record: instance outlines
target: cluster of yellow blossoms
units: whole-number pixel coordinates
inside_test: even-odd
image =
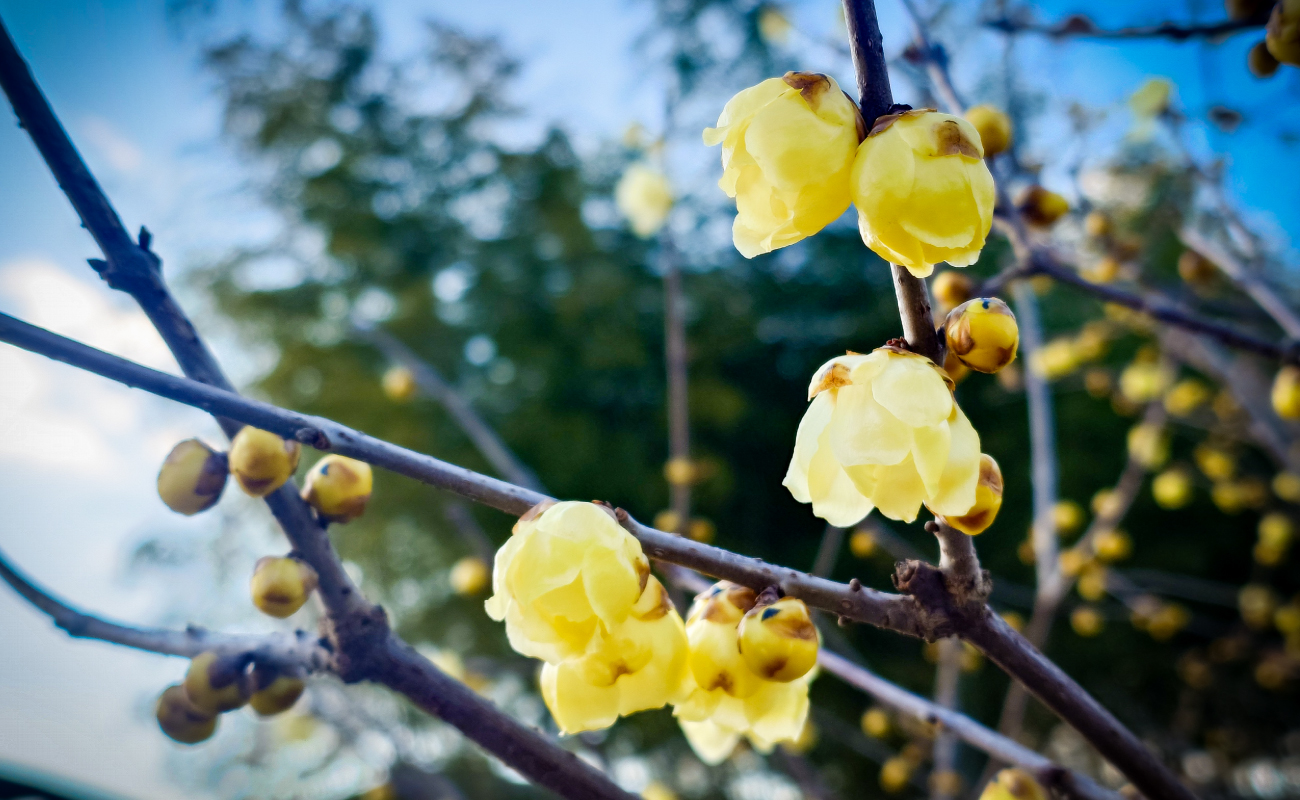
[[[991,524],[1001,502],[1002,484],[1000,471],[991,457],[981,454],[979,436],[952,396],[953,380],[928,358],[888,345],[866,355],[854,354],[833,358],[817,371],[809,387],[810,406],[798,428],[794,452],[784,483],[798,501],[811,504],[816,515],[837,526],[851,526],[876,508],[893,520],[914,521],[922,505],[968,534],[980,533]]]
[[[572,733],[609,727],[621,716],[671,704],[693,746],[703,759],[715,762],[727,757],[742,735],[760,748],[798,737],[807,718],[807,688],[817,656],[818,640],[803,602],[767,596],[761,604],[751,590],[723,583],[699,596],[685,624],[661,584],[651,573],[639,542],[619,525],[610,508],[594,503],[562,502],[541,504],[521,518],[508,542],[498,551],[493,576],[493,596],[485,603],[489,616],[506,624],[507,636],[515,651],[544,661],[539,680],[544,701],[562,732]]]
[[[738,204],[732,239],[743,256],[751,257],[801,241],[837,219],[852,203],[858,210],[859,229],[866,245],[883,258],[925,278],[940,260],[962,267],[975,263],[990,229],[995,198],[994,180],[983,160],[985,153],[978,130],[966,119],[929,110],[904,110],[869,122],[833,78],[817,73],[791,72],[740,92],[725,105],[716,127],[704,130],[705,145],[721,144],[724,173],[718,185]]]

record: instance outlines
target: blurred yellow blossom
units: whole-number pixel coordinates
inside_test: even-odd
[[[665,223],[674,203],[674,198],[667,177],[659,170],[643,162],[629,165],[615,187],[615,203],[620,212],[627,218],[634,233],[641,238],[653,237]]]

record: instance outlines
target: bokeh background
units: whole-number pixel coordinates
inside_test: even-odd
[[[147,224],[173,283],[234,380],[250,393],[485,472],[492,469],[440,406],[425,397],[397,403],[380,388],[389,363],[355,328],[379,325],[438,368],[557,496],[608,499],[649,520],[668,505],[661,244],[631,234],[611,198],[625,167],[647,159],[667,172],[679,200],[666,227],[685,270],[696,513],[718,545],[805,570],[814,564],[824,527],[780,486],[812,369],[843,349],[870,349],[900,331],[886,266],[861,246],[851,214],[803,244],[747,262],[730,248],[730,208],[714,184],[721,168],[699,136],[733,92],[790,69],[823,71],[853,85],[838,3],[717,0],[406,2],[0,2],[0,16],[129,228]],[[1220,177],[1231,206],[1261,239],[1269,278],[1290,299],[1300,219],[1300,71],[1256,80],[1244,66],[1258,28],[1218,40],[1009,38],[981,21],[1008,13],[1051,23],[1084,11],[1100,26],[1222,20],[1216,1],[1177,3],[922,4],[965,98],[1014,111],[1020,159],[1079,209],[1105,209],[1132,248],[1121,282],[1171,295],[1277,339],[1281,335],[1222,278],[1194,287],[1179,279],[1177,227],[1208,212],[1190,164]],[[292,715],[269,723],[231,714],[211,743],[183,749],[160,736],[150,713],[155,693],[182,674],[184,662],[66,638],[8,591],[0,591],[0,774],[73,780],[72,796],[169,797],[538,796],[447,729],[373,689],[318,682]],[[170,514],[153,493],[156,468],[176,440],[221,435],[205,416],[7,347],[0,349],[0,548],[61,597],[115,619],[263,631],[278,625],[254,613],[245,586],[255,559],[284,549],[263,508],[232,490],[213,512],[190,519]],[[1134,626],[1122,597],[1090,602],[1108,622],[1099,636],[1080,636],[1069,623],[1072,596],[1053,631],[1048,653],[1210,796],[1300,797],[1300,723],[1295,661],[1276,630],[1243,622],[1237,600],[1243,584],[1268,586],[1283,603],[1299,589],[1293,560],[1263,565],[1252,556],[1261,515],[1296,508],[1271,494],[1216,505],[1209,478],[1196,471],[1194,500],[1175,512],[1157,507],[1146,484],[1123,524],[1135,545],[1118,569],[1146,594],[1188,610],[1188,624],[1164,638]],[[552,729],[527,662],[509,652],[502,629],[448,581],[451,565],[506,538],[511,519],[462,507],[401,477],[380,473],[368,515],[334,531],[334,541],[367,592],[386,606],[401,634],[442,659],[516,716]],[[21,129],[0,126],[0,309],[161,370],[176,367],[140,312],[100,284],[83,260],[97,253]],[[1152,357],[1157,338],[1141,320],[1110,320],[1104,351],[1053,373],[1062,496],[1086,508],[1124,469],[1126,433],[1142,409],[1113,388],[1126,365]],[[637,792],[658,781],[682,797],[793,798],[814,791],[782,762],[745,751],[717,769],[696,762],[667,712],[650,712],[566,743]],[[977,545],[1001,586],[1000,609],[1027,615],[1034,574],[1023,558],[1031,495],[1024,385],[1013,374],[967,379],[959,397],[1008,481],[1003,514]],[[858,727],[869,700],[826,676],[813,685],[815,735],[800,748],[818,773],[812,787],[841,797],[878,795],[880,762],[926,738],[903,725],[877,739]],[[1239,480],[1267,486],[1289,455],[1256,447],[1250,422],[1223,402],[1173,424],[1173,461],[1195,464],[1194,449],[1208,441],[1232,454]],[[933,652],[895,635],[854,627],[834,636],[873,669],[923,695],[934,688]],[[935,548],[920,526],[891,525],[864,558],[842,543],[832,575],[886,588],[896,547]],[[896,99],[933,106],[923,74],[904,51],[912,32],[901,6],[879,2]],[[1046,336],[1068,342],[1105,311],[1069,287],[1038,286]],[[1025,741],[1112,782],[1116,778],[1044,711],[1031,707]],[[961,709],[994,725],[1008,684],[997,669],[969,658],[961,683]],[[1152,75],[1172,80],[1177,123],[1136,119],[1126,99]],[[996,239],[971,273],[988,276],[1007,264],[1007,248]],[[1054,234],[1066,247],[1083,248],[1079,213]],[[958,764],[970,783],[981,773],[982,756],[963,747]],[[1281,664],[1279,680],[1259,678],[1262,663]],[[286,624],[311,626],[310,609]]]

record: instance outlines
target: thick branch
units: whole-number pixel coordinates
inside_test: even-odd
[[[1006,16],[985,21],[985,25],[1008,34],[1031,33],[1057,38],[1133,39],[1150,38],[1164,38],[1180,41],[1199,38],[1214,39],[1224,37],[1238,32],[1264,27],[1268,18],[1268,9],[1262,13],[1242,20],[1229,20],[1203,25],[1168,22],[1142,26],[1131,26],[1115,29],[1099,29],[1089,18],[1081,14],[1071,16],[1055,24],[1043,24],[1014,19]]]
[[[62,602],[32,582],[9,563],[4,554],[0,552],[0,578],[35,608],[50,617],[54,624],[73,637],[98,640],[148,652],[192,658],[202,653],[212,651],[223,655],[246,654],[261,664],[310,672],[332,672],[333,653],[327,642],[302,630],[289,634],[231,634],[214,632],[192,626],[179,630],[131,626],[110,622],[78,610]]]

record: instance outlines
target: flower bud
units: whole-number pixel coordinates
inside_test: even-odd
[[[723,109],[716,127],[704,130],[704,143],[708,146],[722,144],[723,175],[718,185],[737,202],[737,216],[733,225],[733,241],[738,251],[747,259],[792,244],[814,234],[841,216],[851,203],[848,179],[865,126],[858,108],[833,79],[817,73],[789,72],[782,78],[771,78],[734,96]]]
[[[949,350],[969,368],[985,373],[996,373],[1014,360],[1018,346],[1018,326],[1014,315],[1005,302],[996,298],[977,298],[961,304],[949,313],[944,324],[945,334]]]
[[[1061,552],[1058,557],[1058,566],[1062,574],[1068,577],[1077,577],[1086,567],[1090,561],[1090,557],[1076,547]]]
[[[1280,0],[1274,6],[1267,25],[1265,42],[1269,53],[1279,62],[1287,64],[1300,66],[1300,0]]]
[[[488,565],[480,558],[469,556],[458,560],[453,566],[449,574],[449,581],[453,590],[458,594],[464,596],[478,595],[488,585],[491,575]]]
[[[287,618],[299,610],[318,585],[318,575],[311,566],[297,558],[289,557],[263,557],[257,561],[250,583],[251,593],[254,605],[264,613],[277,618]]]
[[[679,515],[674,511],[670,509],[664,509],[656,514],[652,522],[652,527],[658,530],[670,533],[677,533],[681,526]]]
[[[1108,235],[1111,230],[1111,223],[1109,218],[1104,212],[1098,211],[1092,211],[1085,216],[1084,223],[1084,228],[1085,232],[1089,237],[1096,238],[1100,238]]]
[[[1171,415],[1183,417],[1189,416],[1211,399],[1210,389],[1202,382],[1193,378],[1187,378],[1174,385],[1165,396],[1164,403],[1166,409]]]
[[[1160,507],[1170,510],[1182,508],[1190,502],[1193,488],[1191,475],[1183,467],[1173,467],[1160,473],[1153,479],[1152,486],[1153,498]]]
[[[1032,185],[1022,192],[1017,205],[1026,222],[1036,227],[1049,228],[1070,211],[1070,205],[1066,198],[1039,185]]]
[[[202,713],[214,715],[241,707],[247,702],[249,693],[246,678],[241,668],[242,664],[227,658],[220,658],[213,652],[205,652],[195,657],[187,671],[183,684],[185,693],[192,705]]]
[[[969,535],[977,535],[987,529],[995,520],[1002,503],[1003,489],[1003,479],[999,466],[993,458],[986,454],[981,454],[979,481],[977,485],[975,502],[968,512],[960,516],[944,516],[949,525]]]
[[[1274,411],[1281,417],[1289,420],[1300,419],[1300,367],[1288,364],[1280,368],[1273,383],[1271,394],[1271,400]]]
[[[1267,629],[1272,623],[1274,612],[1279,604],[1277,594],[1271,587],[1261,584],[1245,584],[1238,593],[1238,606],[1243,620],[1247,626],[1257,630]]]
[[[1060,500],[1053,506],[1053,517],[1055,529],[1058,536],[1064,536],[1076,532],[1081,526],[1084,519],[1084,511],[1079,504],[1071,500]]]
[[[785,44],[788,39],[792,25],[780,7],[772,4],[764,4],[761,8],[758,20],[758,28],[760,36],[764,42],[771,46],[779,46]]]
[[[407,402],[414,396],[418,387],[413,374],[409,368],[398,365],[388,369],[383,376],[381,385],[384,393],[389,399],[395,402]]]
[[[1000,771],[985,787],[978,800],[1049,800],[1045,791],[1030,774],[1020,768],[1008,768]]]
[[[1260,41],[1252,47],[1248,54],[1247,63],[1249,71],[1257,78],[1268,78],[1275,74],[1281,64],[1268,49],[1266,41]]]
[[[960,268],[976,263],[991,227],[995,197],[994,181],[985,162],[979,134],[966,119],[923,109],[884,116],[876,120],[870,134],[859,147],[851,178],[851,194],[858,211],[859,231],[868,247],[888,262],[905,267],[916,277],[927,277],[937,263],[945,261]]]
[[[1191,620],[1190,612],[1182,605],[1175,603],[1162,603],[1151,615],[1146,625],[1146,631],[1154,639],[1158,641],[1166,641],[1170,639],[1189,624]]]
[[[259,716],[266,717],[277,715],[290,709],[302,695],[305,689],[305,683],[301,678],[283,673],[276,673],[270,670],[255,669],[253,677],[256,689],[249,698],[249,705]]]
[[[373,482],[371,466],[367,463],[332,453],[316,463],[309,472],[302,493],[303,499],[313,507],[321,517],[332,522],[345,523],[359,517],[364,511],[371,495]]]
[[[1076,585],[1076,589],[1081,597],[1090,602],[1098,602],[1106,596],[1108,582],[1108,573],[1105,567],[1098,564],[1089,564],[1079,576]]]
[[[208,714],[195,707],[190,701],[184,688],[179,685],[174,685],[167,688],[158,698],[155,708],[156,717],[161,730],[170,738],[179,743],[186,744],[195,744],[212,737],[218,723],[215,714]]]
[[[1097,558],[1105,562],[1112,562],[1126,559],[1131,555],[1133,546],[1131,537],[1124,530],[1114,529],[1107,529],[1099,532],[1093,541],[1093,550]]]
[[[857,529],[851,535],[849,541],[849,550],[856,558],[865,559],[870,557],[876,552],[877,544],[874,534],[870,531],[861,529]]]
[[[1149,362],[1136,360],[1123,370],[1120,376],[1120,392],[1130,402],[1140,404],[1150,402],[1162,396],[1172,381],[1174,375],[1169,367],[1158,361]]]
[[[1213,280],[1217,272],[1217,268],[1214,263],[1202,256],[1198,251],[1188,249],[1184,251],[1179,257],[1177,264],[1177,270],[1180,277],[1183,281],[1194,286],[1203,286]]]
[[[627,218],[634,233],[644,239],[654,236],[664,224],[674,203],[673,195],[666,176],[659,170],[645,163],[637,163],[629,166],[615,187],[615,203],[619,211]]]
[[[695,465],[689,458],[681,457],[673,457],[664,464],[664,477],[669,484],[676,486],[689,485],[694,482],[697,476],[697,471]]]
[[[1160,469],[1168,461],[1170,450],[1170,437],[1167,430],[1161,425],[1150,423],[1141,423],[1130,429],[1127,438],[1127,447],[1130,457],[1148,470]]]
[[[963,274],[954,270],[945,270],[934,277],[930,287],[941,313],[947,314],[951,310],[969,300],[973,287],[973,283],[970,278]]]
[[[1077,635],[1087,638],[1098,636],[1104,629],[1105,620],[1102,614],[1096,609],[1090,606],[1080,606],[1072,611],[1070,618],[1071,627]]]
[[[1300,475],[1287,471],[1277,473],[1271,484],[1272,490],[1278,498],[1291,503],[1300,503]]]
[[[716,535],[716,527],[712,521],[704,518],[696,518],[691,520],[687,528],[687,537],[695,541],[707,544],[713,541]]]
[[[1008,150],[1012,140],[1012,124],[1010,118],[995,106],[985,104],[972,107],[966,111],[965,118],[977,131],[981,142],[985,158],[990,158]]]
[[[1261,518],[1258,527],[1258,536],[1259,542],[1275,548],[1287,548],[1294,537],[1294,524],[1290,516],[1282,512],[1274,511]]]
[[[286,482],[297,468],[301,450],[299,442],[284,439],[272,433],[245,425],[235,436],[228,456],[231,473],[244,491],[253,497],[266,497]]]
[[[1072,373],[1080,366],[1081,361],[1080,354],[1073,341],[1064,337],[1051,340],[1032,354],[1031,367],[1034,371],[1048,381],[1056,380]]]
[[[652,781],[641,791],[640,797],[644,800],[678,800],[678,795],[667,785],[659,781]],[[760,20],[760,29],[762,26],[762,20]]]
[[[879,777],[879,782],[882,789],[888,793],[893,794],[901,792],[908,784],[915,768],[912,762],[900,756],[895,756],[886,760],[882,765]]]
[[[888,735],[891,729],[890,717],[887,711],[880,707],[874,706],[863,713],[860,723],[864,733],[873,738],[881,739]]]
[[[177,444],[167,456],[158,474],[157,485],[159,495],[165,504],[172,510],[185,515],[193,515],[212,507],[221,496],[228,474],[228,465],[225,455],[214,450],[198,439],[188,439]]]
[[[746,613],[739,624],[739,648],[745,663],[753,673],[765,679],[784,683],[800,678],[816,664],[819,644],[817,633],[805,604],[797,598],[784,597],[768,605],[756,605]]]
[[[699,687],[707,691],[721,689],[731,697],[744,698],[754,694],[760,687],[762,679],[749,668],[740,651],[738,627],[745,613],[755,605],[755,593],[750,589],[723,580],[696,597],[685,625],[689,644],[688,665]]]
[[[1193,455],[1198,467],[1209,478],[1214,481],[1222,481],[1232,478],[1236,471],[1236,461],[1233,455],[1220,448],[1207,444],[1200,444],[1194,451]]]

